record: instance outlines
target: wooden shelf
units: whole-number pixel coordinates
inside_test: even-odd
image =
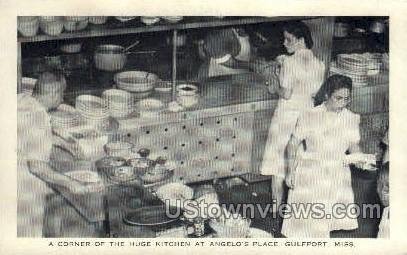
[[[180,30],[200,28],[205,28],[238,25],[246,25],[267,22],[271,22],[293,20],[300,20],[316,18],[317,17],[291,16],[277,16],[275,17],[248,17],[232,19],[214,19],[207,21],[194,17],[186,17],[184,22],[173,24],[161,24],[148,26],[142,25],[138,21],[138,26],[130,27],[123,27],[118,25],[114,26],[110,24],[94,26],[89,26],[86,30],[72,33],[65,32],[57,36],[51,36],[42,34],[32,37],[18,37],[18,42],[24,43],[25,42],[38,42],[54,40],[59,40],[80,38],[108,36],[134,34],[163,31]],[[188,20],[192,20],[189,23]]]

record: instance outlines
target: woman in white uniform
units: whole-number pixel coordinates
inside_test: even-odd
[[[53,137],[50,120],[49,110],[57,107],[62,101],[61,95],[66,88],[66,84],[64,79],[53,74],[46,72],[41,75],[34,89],[33,95],[23,94],[18,94],[17,101],[17,183],[17,237],[43,237],[43,232],[45,201],[46,195],[54,192],[48,187],[47,182],[55,185],[63,191],[68,191],[72,193],[86,193],[92,187],[82,185],[81,183],[74,181],[68,177],[55,171],[49,165],[50,157],[55,141]]]
[[[272,118],[262,163],[261,170],[261,174],[266,175],[272,175],[272,198],[278,209],[282,203],[285,193],[285,189],[284,181],[286,174],[286,167],[285,150],[291,135],[294,130],[297,119],[301,112],[306,111],[313,107],[313,97],[322,85],[325,73],[325,65],[315,56],[311,50],[313,46],[313,41],[308,27],[303,22],[293,22],[284,27],[284,45],[290,55],[278,57],[281,67],[279,75],[279,84],[278,93],[280,97],[277,107]]]
[[[351,97],[352,82],[350,78],[339,75],[335,75],[328,78],[326,82],[326,101],[322,104],[303,114],[299,118],[294,132],[288,144],[287,149],[289,162],[286,182],[289,189],[287,204],[290,213],[285,216],[281,233],[290,238],[329,238],[332,230],[350,230],[358,228],[357,216],[350,214],[354,205],[354,194],[352,189],[351,176],[349,165],[354,164],[359,167],[369,170],[374,170],[375,156],[361,153],[359,145],[360,135],[359,128],[360,116],[346,109]],[[320,209],[311,210],[311,214],[295,215],[295,211],[301,206],[316,206]],[[305,144],[305,150],[299,152],[299,148]],[[336,209],[337,204],[342,207]],[[345,211],[349,214],[341,214]]]

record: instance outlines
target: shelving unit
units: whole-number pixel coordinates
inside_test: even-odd
[[[21,83],[21,46],[25,43],[45,43],[49,41],[89,38],[115,36],[122,36],[155,32],[163,32],[167,31],[172,32],[173,41],[172,54],[172,74],[173,90],[174,92],[177,78],[176,70],[177,72],[177,49],[176,44],[177,36],[177,32],[181,30],[211,28],[230,26],[246,25],[270,22],[286,21],[291,20],[302,20],[311,19],[315,17],[291,16],[278,16],[276,17],[228,17],[228,19],[220,19],[213,17],[185,17],[183,21],[175,24],[166,24],[163,22],[153,25],[147,26],[138,21],[131,21],[123,23],[116,21],[117,22],[112,21],[102,25],[89,25],[84,31],[70,32],[64,32],[57,36],[52,36],[41,34],[39,34],[33,37],[17,37],[18,51],[18,91],[20,91]]]

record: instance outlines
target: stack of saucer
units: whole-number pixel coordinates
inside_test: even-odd
[[[133,112],[134,104],[132,94],[123,90],[114,89],[110,89],[103,92],[102,97],[105,102],[106,106],[107,105],[110,116],[114,117],[115,118],[124,118],[128,116]]]
[[[79,113],[83,116],[87,123],[97,128],[102,128],[109,125],[109,113],[108,108],[103,100],[99,97],[94,96],[90,95],[81,95],[76,98],[75,107]]]

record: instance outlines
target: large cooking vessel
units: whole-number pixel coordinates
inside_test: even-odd
[[[124,47],[118,45],[108,44],[100,45],[96,48],[94,55],[94,60],[96,68],[100,70],[107,71],[116,71],[120,70],[125,66],[127,59],[127,55]]]

